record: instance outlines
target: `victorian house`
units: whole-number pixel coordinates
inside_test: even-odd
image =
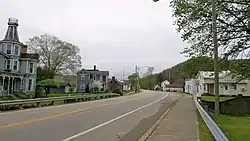
[[[35,93],[36,79],[37,64],[39,60],[39,55],[37,54],[27,53],[27,46],[20,42],[19,40],[17,28],[18,26],[18,20],[11,17],[8,21],[8,27],[7,31],[3,40],[0,40],[0,96],[8,96],[9,94],[16,93],[22,94],[27,93]]]

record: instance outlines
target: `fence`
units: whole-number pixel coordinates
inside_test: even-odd
[[[0,111],[3,110],[8,110],[9,108],[18,106],[19,109],[22,109],[24,104],[36,104],[36,107],[39,107],[42,102],[51,102],[51,105],[53,105],[55,101],[64,101],[64,103],[66,103],[72,101],[76,102],[79,101],[87,101],[93,99],[99,99],[115,97],[119,96],[121,95],[115,94],[104,94],[102,95],[89,95],[71,96],[64,96],[60,97],[44,98],[28,99],[20,100],[16,100],[0,101]]]
[[[197,98],[195,98],[195,103],[198,110],[201,116],[209,129],[213,136],[215,140],[216,141],[230,141],[227,138],[218,126],[209,115],[203,108],[197,100]]]

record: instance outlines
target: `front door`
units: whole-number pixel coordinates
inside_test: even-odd
[[[208,93],[212,95],[214,95],[214,84],[207,84],[208,86]]]

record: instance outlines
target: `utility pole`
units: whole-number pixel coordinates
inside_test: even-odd
[[[171,71],[169,71],[169,84],[172,84],[171,83]],[[169,92],[170,90],[170,85],[169,86]]]
[[[138,71],[137,73],[138,69],[137,64],[135,67],[135,73],[136,77],[135,84],[135,92],[139,91],[137,90],[138,88]]]
[[[124,81],[124,67],[123,70],[123,75],[122,73],[123,78],[122,78]]]
[[[220,114],[219,99],[219,78],[218,61],[218,47],[217,32],[217,28],[216,21],[217,17],[216,6],[216,0],[212,0],[212,27],[213,35],[214,51],[214,77],[215,75],[214,79],[215,83],[214,87],[215,97],[215,115],[219,115]]]

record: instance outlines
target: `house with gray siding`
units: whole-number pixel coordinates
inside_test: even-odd
[[[37,54],[27,53],[27,46],[20,42],[17,30],[18,24],[18,20],[13,18],[9,18],[8,23],[8,27],[7,31],[3,40],[0,40],[0,96],[8,96],[9,94],[16,93],[33,93],[35,92],[36,82],[37,64],[39,60],[39,55]]]
[[[109,71],[101,71],[96,68],[96,66],[95,64],[93,69],[83,69],[78,72],[77,73],[76,91],[79,92],[87,92],[91,89],[93,82],[98,81],[102,83],[102,86],[103,90],[106,90],[108,86],[107,81],[109,75]]]

